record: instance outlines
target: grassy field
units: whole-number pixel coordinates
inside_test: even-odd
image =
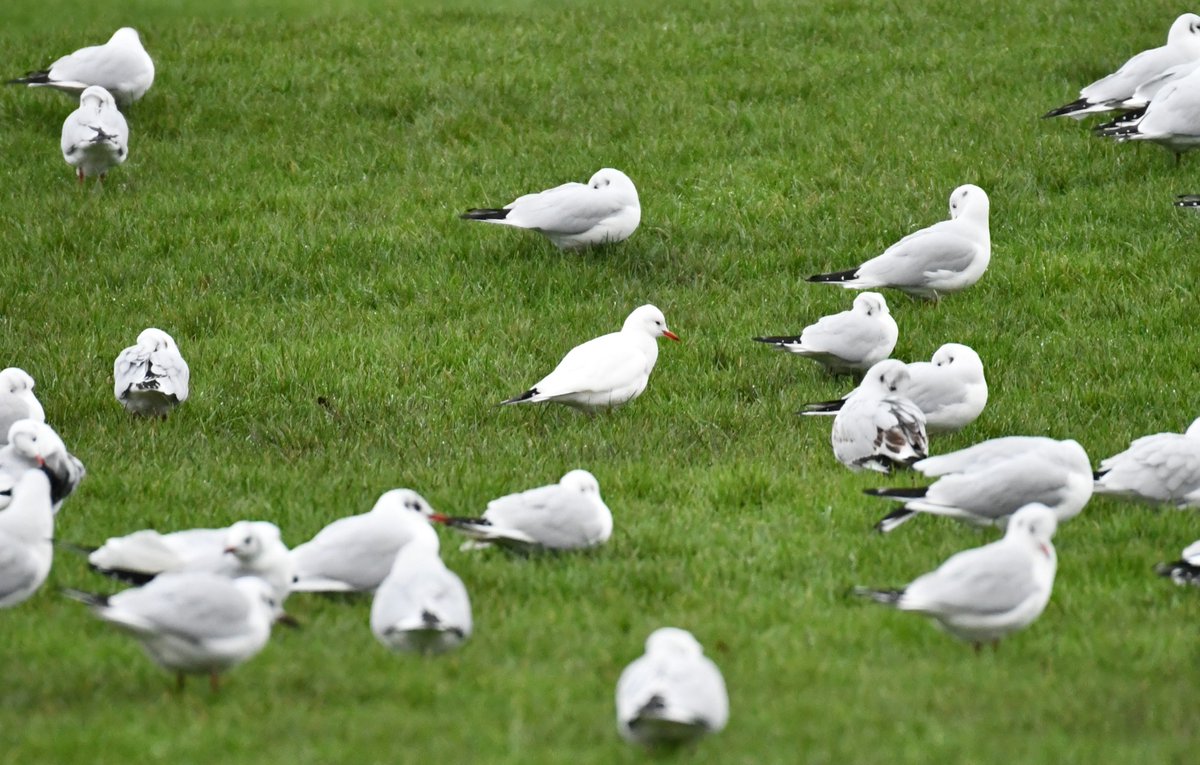
[[[287,606],[306,628],[281,632],[214,697],[200,681],[180,695],[135,644],[57,593],[57,586],[115,590],[64,551],[40,594],[0,616],[0,763],[623,763],[645,759],[615,735],[612,694],[617,676],[655,626],[691,628],[726,674],[733,716],[726,732],[672,759],[691,763],[1184,762],[1195,755],[1196,595],[1156,578],[1150,568],[1200,535],[1196,516],[1097,500],[1058,534],[1059,578],[1047,613],[1029,629],[980,657],[921,620],[847,598],[851,584],[896,585],[996,535],[925,517],[884,538],[869,531],[889,507],[860,493],[887,480],[840,467],[828,446],[828,422],[793,417],[800,403],[841,395],[846,382],[748,341],[753,334],[787,332],[849,305],[853,293],[802,282],[807,274],[853,266],[909,231],[944,217],[950,189],[972,181],[992,196],[993,265],[978,286],[932,306],[889,292],[902,359],[928,358],[943,341],[967,342],[983,356],[993,396],[982,418],[965,432],[935,441],[935,453],[1018,432],[1077,438],[1097,462],[1144,433],[1183,429],[1196,415],[1196,216],[1172,208],[1172,194],[1200,191],[1197,156],[1178,167],[1156,146],[1100,143],[1075,122],[1036,119],[1138,50],[1161,44],[1180,6],[1158,0],[1014,2],[993,8],[942,0],[905,3],[666,0],[642,3],[388,2],[7,0],[0,29],[4,74],[13,77],[128,24],[138,27],[159,71],[151,92],[130,110],[131,157],[103,190],[79,190],[57,147],[70,100],[51,93],[0,89],[0,363],[29,370],[49,417],[90,474],[59,517],[57,536],[84,544],[150,525],[166,530],[255,518],[276,521],[294,546],[335,517],[365,511],[386,488],[412,486],[443,513],[477,513],[491,497],[552,481],[574,466],[592,470],[616,519],[613,540],[591,555],[526,560],[462,552],[444,535],[445,558],[472,591],[477,633],[461,652],[432,662],[391,655],[372,639],[366,599],[295,596]],[[629,310],[651,301],[684,341],[664,345],[647,393],[610,417],[492,406],[536,381],[576,342],[617,328]],[[461,222],[456,213],[590,174],[606,164],[626,170],[641,190],[643,225],[626,244],[567,256],[533,234]],[[192,399],[165,423],[131,421],[112,398],[111,361],[147,325],[171,331],[192,368]]]

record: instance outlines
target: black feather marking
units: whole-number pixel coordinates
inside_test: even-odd
[[[1075,113],[1088,106],[1089,102],[1085,97],[1051,110],[1042,116],[1043,119],[1061,116],[1066,116]]]
[[[41,71],[34,71],[28,72],[25,76],[6,81],[6,84],[17,85],[42,84],[50,82],[48,69]]]
[[[900,521],[916,514],[916,511],[909,510],[902,506],[884,517],[875,525],[874,529],[880,532],[884,532],[884,527],[887,526],[889,521]]]
[[[456,516],[435,515],[433,519],[448,526],[492,526],[491,522],[485,518],[479,518]]]
[[[862,587],[855,587],[852,593],[858,596],[870,598],[876,602],[888,605],[895,605],[904,594],[904,589],[874,590]]]
[[[1095,471],[1093,474],[1093,478],[1096,482],[1099,480],[1110,471],[1105,470],[1103,471]]]
[[[96,593],[92,593],[65,587],[60,590],[65,596],[90,606],[101,607],[107,606],[109,601],[109,596]]]
[[[1092,131],[1094,135],[1108,137],[1121,137],[1134,135],[1138,134],[1138,124],[1123,124],[1109,128],[1095,127]]]
[[[835,283],[853,280],[857,277],[858,268],[848,270],[823,274],[818,274],[807,277],[806,281],[816,283],[820,283],[831,282]]]
[[[51,504],[56,504],[70,494],[72,488],[69,484],[66,476],[60,476],[54,471],[44,464],[40,468],[47,477],[50,485]]]
[[[903,487],[899,488],[890,488],[864,489],[864,495],[901,499],[914,499],[926,497],[928,487],[914,487],[910,488]]]
[[[655,694],[638,710],[637,715],[639,717],[660,713],[666,708],[666,703],[661,695]]]
[[[1093,128],[1094,131],[1101,131],[1114,129],[1119,127],[1132,125],[1142,118],[1146,112],[1146,108],[1135,110],[1127,111],[1110,121],[1098,125]]]
[[[501,402],[500,405],[519,403],[530,399],[538,393],[537,388],[531,388],[523,393]]]
[[[97,566],[89,562],[88,566],[91,570],[116,580],[139,586],[147,584],[155,578],[156,574],[152,574],[144,572],[121,569],[108,569]]]
[[[753,340],[759,342],[775,344],[785,344],[796,343],[800,341],[800,336],[765,336],[763,337],[754,337]]]
[[[437,615],[428,610],[422,610],[422,620],[426,628],[435,629],[440,626],[441,621]]]
[[[509,209],[499,208],[478,208],[471,209],[460,215],[460,219],[475,220],[501,220],[506,219],[510,211]]]
[[[1160,576],[1167,577],[1180,584],[1195,584],[1200,585],[1200,567],[1183,560],[1179,560],[1174,562],[1158,564],[1155,568],[1155,572]]]
[[[1178,195],[1176,199],[1175,205],[1184,208],[1193,208],[1200,207],[1200,195],[1186,194],[1182,195]]]

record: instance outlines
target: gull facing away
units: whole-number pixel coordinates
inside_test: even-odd
[[[58,434],[46,423],[28,419],[15,422],[8,431],[8,444],[0,449],[0,510],[7,506],[11,498],[11,490],[25,472],[43,466],[51,483],[51,500],[55,514],[60,510],[64,500],[71,494],[86,475],[86,471],[80,460],[70,454]]]
[[[544,191],[523,195],[502,208],[480,208],[468,210],[460,218],[535,230],[544,235],[559,249],[573,249],[618,242],[627,239],[639,226],[641,213],[636,187],[625,173],[611,168],[603,168],[595,173],[586,184],[571,182]]]
[[[615,699],[618,731],[627,742],[647,745],[678,745],[724,729],[728,720],[729,705],[726,687],[720,669],[704,655],[702,646],[689,631],[666,626],[656,630],[646,639],[644,655],[635,660],[624,669],[618,680]]]
[[[52,564],[54,520],[50,498],[50,481],[44,469],[31,469],[24,473],[13,488],[11,502],[0,514],[0,608],[12,607],[25,601],[37,591],[47,578]]]
[[[410,489],[395,489],[383,493],[369,512],[338,519],[325,526],[309,541],[294,548],[291,553],[295,574],[292,592],[373,592],[387,576],[400,550],[418,538],[437,549],[438,537],[427,518],[435,513],[423,497]]]
[[[1005,636],[1028,626],[1041,615],[1049,601],[1056,572],[1056,553],[1051,541],[1057,527],[1057,518],[1052,510],[1036,503],[1023,507],[1014,514],[1003,538],[992,543],[954,554],[935,570],[916,579],[903,588],[890,590],[855,589],[855,593],[900,610],[919,613],[933,618],[937,626],[955,637],[973,644],[977,652],[985,641],[995,645]]]
[[[449,526],[467,535],[472,540],[464,545],[464,549],[476,549],[496,545],[522,552],[541,550],[561,551],[590,548],[604,544],[611,536],[613,521],[611,512],[601,497],[598,482],[590,472],[577,468],[565,474],[558,483],[504,496],[490,501],[481,518],[451,517],[438,514],[431,515],[432,520]]]
[[[124,106],[140,99],[152,85],[155,72],[153,62],[143,46],[136,29],[125,27],[117,30],[106,44],[83,48],[57,60],[45,70],[33,71],[20,78],[9,80],[8,84],[23,84],[35,88],[47,87],[77,96],[90,86],[100,86],[109,91],[118,103]]]
[[[914,470],[940,479],[928,487],[869,489],[864,493],[903,502],[903,506],[883,518],[874,528],[885,534],[920,513],[942,515],[980,526],[996,525],[1003,527],[1017,510],[1026,505],[1036,503],[1051,508],[1060,522],[1079,514],[1092,496],[1092,477],[1089,457],[1075,440],[1058,441],[1050,438],[1014,436],[985,441],[963,450],[928,458],[913,465]]]
[[[1046,113],[1043,118],[1067,116],[1080,120],[1089,114],[1125,108],[1139,108],[1135,95],[1139,87],[1171,68],[1200,58],[1200,16],[1186,12],[1177,18],[1170,27],[1165,45],[1141,52],[1126,61],[1117,71],[1086,86],[1080,92],[1080,98]]]
[[[118,401],[132,414],[165,418],[170,410],[187,399],[189,391],[190,371],[172,337],[163,330],[148,327],[139,334],[136,345],[123,349],[114,362],[114,393]]]
[[[1101,126],[1092,130],[1097,136],[1113,138],[1119,142],[1144,140],[1158,144],[1173,154],[1178,166],[1183,153],[1200,146],[1200,68],[1185,77],[1173,81],[1164,86],[1145,109],[1143,116],[1132,124],[1118,123],[1111,126]]]
[[[807,327],[797,336],[778,336],[754,337],[755,341],[773,344],[775,348],[813,359],[824,366],[833,374],[855,374],[864,372],[876,363],[890,357],[898,338],[898,328],[888,309],[884,296],[874,292],[864,292],[855,297],[851,310],[823,317]]]
[[[377,640],[390,650],[428,654],[440,654],[458,647],[470,637],[472,630],[471,606],[467,591],[460,578],[446,567],[440,558],[438,546],[421,537],[401,548],[388,575],[375,592],[370,614],[370,626]]]
[[[218,574],[232,579],[243,576],[257,576],[271,585],[275,599],[282,604],[290,592],[294,576],[292,559],[276,524],[263,521],[240,521],[226,528],[216,529],[193,529],[163,534],[151,529],[138,531],[125,536],[109,538],[102,546],[90,552],[88,558],[89,565],[99,572],[130,583],[143,584],[164,573],[201,571]]]
[[[967,345],[948,343],[940,347],[934,354],[930,362],[912,362],[907,365],[910,380],[896,392],[914,402],[926,416],[926,431],[929,435],[956,432],[970,424],[981,414],[987,403],[988,389],[981,360],[977,353]],[[801,414],[807,416],[834,416],[857,391],[852,391],[841,399],[807,404]]]
[[[28,419],[40,422],[45,422],[44,410],[33,391],[35,384],[34,379],[22,369],[15,367],[10,367],[0,371],[0,446],[8,443],[8,433],[14,423],[19,420]]]
[[[954,189],[950,196],[950,219],[910,234],[891,246],[880,255],[853,269],[807,277],[809,282],[833,284],[852,289],[895,288],[915,297],[937,300],[943,295],[963,290],[977,282],[986,270],[990,261],[989,198],[980,187],[968,184]]]
[[[1161,576],[1167,577],[1179,585],[1187,585],[1200,586],[1200,540],[1191,544],[1183,550],[1180,560],[1168,563],[1160,563],[1154,570]]]
[[[639,307],[629,314],[620,331],[594,338],[570,350],[553,371],[523,393],[501,402],[505,404],[556,402],[591,413],[597,410],[617,407],[638,397],[644,390],[658,357],[657,337],[679,341],[679,337],[668,328],[663,313],[655,306],[647,304]]]
[[[1162,433],[1145,436],[1134,440],[1127,450],[1101,461],[1099,470],[1095,473],[1094,493],[1156,504],[1163,504],[1182,509],[1200,507],[1200,419],[1196,419],[1184,434]]]
[[[63,124],[61,138],[61,148],[65,161],[75,168],[79,184],[83,184],[86,177],[97,176],[102,182],[110,170],[126,161],[128,154],[129,132],[126,120],[117,108],[111,94],[102,87],[92,86],[84,90],[80,98],[80,106],[66,118]]]
[[[244,577],[234,580],[208,572],[177,572],[160,575],[145,585],[108,596],[64,588],[64,594],[88,605],[97,617],[112,624],[137,639],[151,659],[167,670],[177,673],[178,687],[183,688],[185,674],[208,674],[213,692],[218,690],[219,674],[252,658],[264,648],[280,609],[269,584],[256,577]]]
[[[838,460],[855,471],[867,469],[888,473],[892,465],[904,467],[924,458],[928,448],[924,414],[912,401],[896,393],[908,383],[909,374],[904,362],[889,359],[876,364],[867,373],[854,396],[847,400],[835,417],[831,433],[833,451]]]

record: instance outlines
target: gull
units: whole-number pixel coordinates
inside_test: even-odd
[[[467,591],[460,578],[442,563],[437,544],[430,544],[427,537],[420,537],[401,548],[387,576],[375,591],[370,614],[371,629],[378,641],[391,650],[430,654],[444,653],[458,647],[470,637],[472,630],[471,607]]]
[[[1101,126],[1092,130],[1096,135],[1113,138],[1119,142],[1142,140],[1154,142],[1172,152],[1178,166],[1183,153],[1200,146],[1200,68],[1190,74],[1167,84],[1158,92],[1137,121],[1131,124],[1118,123],[1112,126]]]
[[[908,383],[909,374],[904,362],[889,359],[879,362],[868,371],[855,395],[846,401],[834,419],[831,435],[832,450],[839,461],[856,471],[866,469],[887,473],[892,465],[906,466],[925,457],[928,449],[924,413],[910,400],[896,393]]]
[[[218,690],[220,673],[240,664],[258,654],[268,642],[272,625],[280,611],[269,584],[256,577],[244,577],[234,580],[209,572],[173,572],[159,576],[143,586],[126,590],[110,596],[69,589],[64,590],[65,595],[88,605],[96,616],[128,633],[140,642],[150,658],[164,668],[177,674],[178,686],[183,688],[185,674],[208,674],[213,692]]]
[[[1099,470],[1095,474],[1094,493],[1168,505],[1179,508],[1200,507],[1200,418],[1190,425],[1185,433],[1161,433],[1138,438],[1124,451],[1101,461]]]
[[[1190,584],[1194,586],[1200,586],[1200,540],[1191,544],[1183,550],[1180,560],[1169,563],[1160,563],[1155,569],[1160,576],[1168,577],[1177,584],[1181,585]]]
[[[973,644],[977,652],[985,641],[995,645],[1005,636],[1028,626],[1041,615],[1049,601],[1056,572],[1056,553],[1051,541],[1057,526],[1056,513],[1045,506],[1034,503],[1023,507],[1014,514],[1003,538],[989,544],[957,553],[932,572],[919,577],[903,588],[892,590],[855,589],[855,593],[901,610],[919,613],[933,618],[939,627],[955,637]]]
[[[294,576],[292,559],[276,524],[263,521],[240,521],[228,527],[216,529],[191,529],[163,534],[151,529],[141,530],[125,536],[109,538],[106,543],[88,554],[89,565],[101,573],[137,584],[142,584],[166,572],[204,571],[232,578],[243,576],[257,576],[271,585],[275,599],[282,604],[289,594]]]
[[[898,328],[888,309],[885,298],[880,293],[864,292],[855,297],[851,310],[823,317],[803,330],[799,336],[773,336],[752,338],[756,341],[772,344],[776,348],[810,358],[825,366],[832,374],[852,374],[864,372],[876,363],[889,357],[897,342]]]
[[[8,431],[8,443],[0,449],[0,510],[8,505],[13,487],[27,470],[44,466],[51,483],[51,499],[55,514],[60,510],[63,502],[75,489],[86,474],[83,464],[74,456],[69,453],[62,440],[52,427],[43,422],[28,419],[15,422]]]
[[[0,514],[0,608],[15,606],[31,597],[43,584],[50,571],[53,554],[52,540],[54,524],[50,498],[50,481],[44,470],[32,469],[24,473],[13,488],[11,502]]]
[[[926,431],[928,435],[956,432],[970,424],[981,414],[987,403],[988,389],[981,360],[977,353],[967,345],[949,343],[941,346],[934,354],[930,362],[913,362],[906,364],[910,379],[897,392],[913,401],[926,416]],[[857,391],[852,391],[844,398],[807,404],[801,414],[807,416],[834,416]]]
[[[101,86],[110,92],[118,103],[124,106],[140,99],[150,87],[154,79],[154,64],[144,48],[136,30],[127,26],[117,30],[106,44],[83,48],[57,60],[45,70],[33,71],[20,78],[9,80],[7,84],[23,84],[32,87],[48,87],[76,96],[90,86]]]
[[[1184,208],[1200,208],[1200,195],[1194,194],[1186,194],[1182,195],[1178,195],[1175,204],[1176,206]]]
[[[1155,96],[1168,84],[1184,78],[1200,68],[1200,58],[1170,67],[1160,74],[1139,85],[1132,96],[1121,103],[1120,108],[1129,110],[1110,121],[1096,126],[1094,131],[1104,131],[1115,128],[1133,125],[1145,115],[1146,109]]]
[[[925,459],[913,465],[914,470],[939,479],[929,487],[869,489],[864,493],[903,502],[903,506],[885,517],[875,527],[885,534],[920,513],[941,515],[981,526],[993,525],[1004,526],[1018,509],[1028,504],[1037,503],[1052,508],[1060,522],[1079,514],[1092,495],[1092,476],[1089,458],[1077,441],[1039,437],[1014,436],[985,441],[963,450]]]
[[[895,288],[915,297],[938,300],[942,295],[960,291],[976,283],[988,267],[991,253],[989,226],[989,197],[980,187],[968,184],[957,187],[950,195],[950,218],[908,235],[874,258],[853,269],[811,276],[806,281],[832,284],[852,289]]]
[[[8,433],[13,424],[19,420],[28,419],[40,422],[45,422],[44,409],[33,392],[35,384],[34,379],[21,368],[10,367],[0,371],[0,446],[7,444]]]
[[[663,313],[655,306],[647,304],[639,307],[629,314],[620,331],[600,336],[575,347],[565,355],[553,371],[523,393],[501,402],[501,404],[556,402],[591,413],[597,410],[617,407],[638,397],[644,390],[658,357],[657,337],[679,341],[679,337],[668,329]]]
[[[86,177],[97,176],[102,183],[109,170],[125,162],[128,155],[129,131],[125,118],[118,110],[111,94],[100,86],[91,86],[84,90],[80,97],[80,106],[66,118],[63,124],[61,138],[61,148],[65,161],[75,169],[79,184],[83,184]]]
[[[1047,112],[1042,118],[1065,116],[1081,119],[1088,114],[1124,108],[1138,108],[1130,103],[1140,86],[1157,77],[1172,67],[1200,59],[1200,16],[1186,12],[1171,24],[1165,45],[1141,52],[1129,59],[1115,72],[1083,88],[1077,100]]]
[[[603,168],[595,173],[586,184],[571,182],[544,191],[523,195],[502,208],[481,208],[468,210],[460,218],[535,230],[545,236],[560,249],[573,249],[623,241],[629,237],[639,225],[641,214],[637,191],[633,183],[625,173],[611,168]]]
[[[518,551],[551,550],[562,551],[594,547],[603,544],[610,538],[613,526],[611,512],[601,497],[598,482],[590,472],[578,468],[565,474],[558,483],[504,496],[490,501],[481,518],[453,517],[436,514],[431,515],[432,520],[450,526],[473,539],[464,546],[465,550],[497,545]]]
[[[654,631],[645,642],[645,654],[628,665],[621,674],[616,687],[617,730],[627,742],[642,744],[680,744],[723,729],[728,721],[729,705],[725,683],[718,667],[704,655],[702,646],[689,631],[673,627],[664,627]]]
[[[136,345],[123,349],[114,362],[114,393],[118,401],[132,414],[165,418],[170,410],[187,399],[189,390],[190,371],[171,336],[158,328],[146,328],[138,336]]]
[[[421,539],[437,548],[438,536],[426,518],[435,513],[423,497],[410,489],[394,489],[383,494],[369,512],[335,520],[323,528],[309,541],[294,548],[290,553],[296,571],[292,592],[373,592],[387,576],[399,551],[414,540]]]

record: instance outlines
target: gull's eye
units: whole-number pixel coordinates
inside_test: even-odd
[[[252,538],[248,536],[244,540],[244,544],[248,546],[252,544]]]

